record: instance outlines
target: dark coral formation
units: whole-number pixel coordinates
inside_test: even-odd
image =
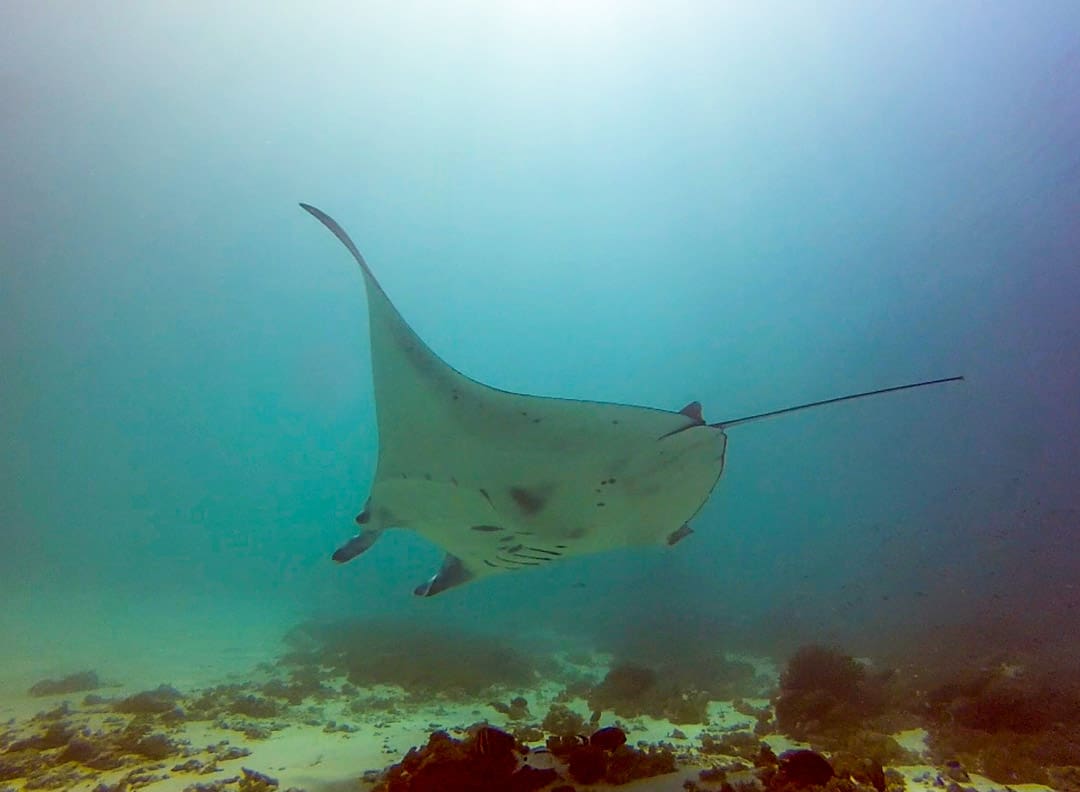
[[[512,699],[508,705],[498,701],[491,702],[490,706],[498,712],[505,715],[511,720],[523,720],[531,717],[528,707],[528,702],[524,697],[518,696]]]
[[[285,727],[266,719],[282,713],[287,704],[258,694],[256,684],[214,687],[190,696],[166,684],[112,700],[93,695],[85,697],[82,710],[75,710],[67,703],[32,717],[18,735],[11,731],[0,736],[0,781],[21,780],[24,788],[65,789],[94,779],[106,771],[126,771],[120,782],[98,785],[102,791],[136,789],[163,777],[157,771],[170,759],[173,773],[207,774],[221,771],[220,763],[246,756],[251,752],[224,742],[196,749],[178,735],[185,721],[211,720],[220,728],[241,730],[249,737],[267,736],[272,729]],[[257,772],[195,786],[217,789],[262,789]]]
[[[1000,783],[1034,782],[1067,789],[1080,766],[1080,681],[1025,673],[1021,666],[1006,663],[966,664],[951,672],[940,667],[908,668],[906,674],[870,674],[848,654],[811,645],[796,651],[780,679],[780,691],[774,702],[779,730],[830,752],[850,776],[879,787],[881,782],[880,765],[912,763],[916,759],[887,734],[903,726],[919,725],[929,729],[932,759],[946,768],[944,773],[952,782],[961,783],[957,775],[964,769],[983,774]]]
[[[533,680],[534,666],[529,657],[505,643],[484,635],[467,635],[438,626],[424,626],[387,621],[371,620],[324,624],[308,623],[293,631],[290,640],[295,648],[282,659],[285,664],[294,668],[323,668],[347,677],[350,683],[362,687],[377,684],[398,685],[417,698],[428,698],[433,695],[461,698],[478,696],[499,687],[521,687]]]
[[[39,697],[68,694],[70,693],[94,690],[100,687],[100,681],[96,672],[90,670],[69,675],[59,679],[44,679],[34,684],[28,691],[30,696]]]
[[[592,734],[589,739],[590,745],[603,751],[614,751],[627,742],[627,738],[625,732],[620,728],[612,726],[599,729]]]
[[[718,653],[692,653],[677,653],[665,659],[654,659],[649,662],[623,661],[616,663],[599,684],[587,686],[579,693],[587,698],[593,712],[612,712],[621,717],[630,718],[644,715],[683,724],[707,722],[707,708],[710,701],[728,700],[734,697],[759,694],[761,685],[751,664],[728,660]]]
[[[723,792],[754,789],[769,792],[796,792],[800,790],[824,790],[828,792],[903,792],[905,785],[904,777],[896,771],[886,770],[874,760],[837,754],[827,756],[818,751],[803,749],[785,751],[777,758],[763,742],[758,748],[753,769],[740,765],[703,771],[699,775],[700,780],[712,789],[716,783]],[[748,743],[740,740],[735,746],[745,755],[752,753],[754,748]],[[703,789],[694,782],[684,788],[691,789]]]
[[[388,769],[376,785],[375,792],[528,792],[548,788],[571,788],[558,783],[569,780],[584,784],[604,783],[616,785],[675,771],[675,756],[666,748],[635,749],[626,745],[625,733],[613,726],[599,731],[588,737],[551,737],[548,742],[550,752],[561,762],[555,767],[536,767],[529,762],[536,753],[517,743],[511,734],[485,725],[473,728],[464,740],[456,740],[444,731],[433,732],[424,748],[412,748],[402,762]]]
[[[726,660],[719,655],[703,656],[691,655],[654,663],[620,662],[613,666],[602,681],[584,691],[592,710],[598,712],[610,711],[621,717],[630,718],[645,715],[656,718],[666,718],[675,723],[706,723],[708,703],[756,693],[758,686],[753,667],[748,664]]]
[[[241,769],[242,774],[239,781],[238,792],[276,792],[279,785],[277,779],[246,767]]]
[[[158,715],[175,712],[178,708],[178,702],[183,698],[183,694],[177,689],[163,683],[154,689],[138,692],[113,703],[112,707],[117,712],[128,714]]]
[[[777,778],[781,785],[801,788],[826,785],[834,775],[833,767],[825,757],[813,750],[791,750],[781,754],[779,758]]]
[[[586,722],[582,716],[563,704],[556,703],[551,705],[541,724],[541,728],[548,733],[559,736],[573,737],[582,733],[586,730]]]
[[[1080,719],[1080,696],[1076,690],[1053,684],[1047,680],[1032,679],[1018,672],[1010,673],[996,670],[971,673],[937,686],[925,696],[926,710],[938,721],[952,721],[966,728],[988,732],[1010,731],[1020,734],[1031,734],[1045,730],[1057,722],[1075,721]]]
[[[465,740],[457,740],[444,731],[433,732],[424,748],[412,748],[403,760],[389,769],[375,787],[377,792],[533,792],[548,785],[558,777],[554,770],[542,770],[526,765],[519,766],[519,749],[512,735],[490,727],[482,726],[473,730]]]
[[[864,725],[866,721],[882,712],[885,697],[884,688],[888,675],[870,677],[855,659],[837,650],[811,645],[797,649],[780,678],[780,691],[774,702],[777,725],[783,732],[799,739],[828,736],[855,730]]]
[[[96,779],[101,772],[125,770],[123,777],[114,784],[99,784],[97,788],[103,792],[128,792],[168,776],[159,773],[163,760],[176,759],[169,772],[201,775],[221,771],[221,763],[246,756],[251,752],[224,742],[197,749],[163,728],[160,719],[143,714],[127,719],[112,717],[100,729],[77,725],[72,721],[73,714],[67,707],[35,716],[34,722],[40,727],[36,733],[0,744],[0,781],[21,780],[26,789],[65,789]],[[239,790],[264,788],[245,784],[244,778],[237,777],[194,786],[225,790],[228,783],[239,783]]]
[[[930,720],[931,746],[935,759],[943,762],[953,760],[1000,783],[1034,782],[1046,784],[1057,789],[1080,789],[1080,785],[1068,781],[1080,776],[1080,684],[1074,680],[1063,682],[1023,672],[1008,666],[979,671],[964,671],[934,687],[922,697],[922,708]]]
[[[650,747],[643,750],[626,745],[626,733],[616,727],[608,727],[595,731],[588,739],[582,736],[570,737],[552,736],[547,742],[547,748],[554,755],[565,762],[568,775],[576,782],[587,784],[603,782],[611,784],[622,784],[640,778],[646,778],[673,772],[676,768],[674,753],[666,746]]]
[[[676,723],[703,723],[707,721],[707,706],[712,697],[707,691],[690,687],[684,687],[677,679],[666,676],[651,668],[626,663],[617,665],[608,672],[603,681],[594,687],[588,694],[588,704],[594,712],[610,711],[620,716],[629,718],[645,715],[657,718],[666,718]]]
[[[189,751],[189,745],[158,729],[153,720],[142,716],[110,723],[99,729],[74,725],[67,707],[35,716],[34,722],[40,727],[36,733],[6,743],[0,756],[0,780],[24,779],[26,788],[64,788],[95,777],[98,772],[130,767],[135,770],[145,763],[159,761]]]
[[[771,754],[767,744],[760,741],[753,735],[742,731],[725,733],[718,738],[708,733],[701,734],[701,751],[706,754],[717,754],[739,758],[753,764],[757,764],[764,751]],[[776,757],[772,757],[773,764]]]

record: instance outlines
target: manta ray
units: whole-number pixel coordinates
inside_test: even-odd
[[[485,577],[544,566],[565,558],[630,546],[674,545],[692,533],[689,523],[709,498],[724,469],[729,427],[822,405],[963,379],[951,377],[867,391],[714,423],[706,422],[698,401],[674,411],[621,404],[537,396],[505,391],[479,382],[454,369],[427,346],[396,309],[351,238],[333,218],[311,205],[300,203],[344,244],[360,267],[366,288],[379,449],[376,471],[367,502],[355,520],[360,530],[331,555],[342,564],[367,551],[387,528],[412,529],[447,552],[439,570],[414,591],[425,598]]]

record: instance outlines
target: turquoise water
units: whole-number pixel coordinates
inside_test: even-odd
[[[124,622],[124,641],[162,634],[152,612],[132,623],[124,613],[153,604],[209,641],[238,624],[272,637],[304,618],[381,616],[483,628],[517,639],[551,635],[607,649],[653,634],[675,646],[705,642],[779,657],[812,640],[873,654],[947,637],[972,655],[994,645],[1049,664],[1076,662],[1080,567],[1080,318],[1080,6],[1043,4],[495,4],[140,5],[8,4],[0,37],[2,76],[0,351],[0,585],[7,650],[24,658],[19,683],[76,666],[80,648]],[[399,532],[347,566],[329,562],[367,496],[377,452],[363,283],[352,262],[296,203],[315,203],[346,226],[404,316],[439,355],[468,375],[504,390],[677,409],[697,398],[710,421],[916,380],[963,374],[966,382],[827,408],[731,429],[724,477],[686,540],[673,549],[626,550],[484,581],[423,601],[410,592],[439,566],[440,550]]]

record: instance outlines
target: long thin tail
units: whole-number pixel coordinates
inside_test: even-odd
[[[724,429],[737,425],[816,407],[904,390],[964,380],[963,375],[944,378],[902,385],[827,399],[771,411],[710,424],[713,427]]]

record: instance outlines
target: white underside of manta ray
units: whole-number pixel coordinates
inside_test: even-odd
[[[334,553],[334,561],[345,562],[370,548],[386,528],[414,530],[447,551],[441,569],[414,592],[427,597],[485,576],[542,566],[562,558],[635,545],[672,545],[691,533],[688,521],[702,508],[723,472],[727,438],[724,430],[736,424],[829,403],[961,379],[954,377],[855,394],[729,421],[707,424],[696,401],[677,412],[627,405],[533,396],[498,390],[467,377],[443,361],[416,334],[393,305],[349,236],[332,218],[312,206],[300,204],[337,236],[358,262],[366,283],[379,448],[376,473],[367,503],[356,520],[362,530]]]

